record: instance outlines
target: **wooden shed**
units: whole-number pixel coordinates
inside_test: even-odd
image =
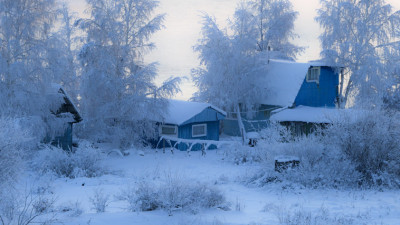
[[[54,110],[49,111],[58,118],[63,123],[62,126],[57,126],[57,129],[61,129],[63,130],[50,130],[49,132],[57,134],[58,135],[54,135],[48,134],[47,137],[44,141],[46,143],[50,143],[55,146],[59,147],[67,151],[73,151],[73,124],[82,121],[82,118],[78,111],[76,106],[73,103],[71,99],[60,85],[53,84],[48,95],[52,95],[51,99],[55,102]],[[69,115],[69,119],[65,120],[66,115]]]
[[[318,128],[323,128],[330,124],[334,123],[335,121],[339,121],[342,117],[351,115],[351,113],[355,113],[355,110],[345,109],[330,108],[324,107],[319,107],[300,106],[293,108],[289,108],[277,110],[272,112],[272,116],[270,118],[271,121],[279,122],[280,124],[285,126],[291,131],[292,135],[296,136],[307,135],[311,133]]]
[[[220,132],[220,121],[224,119],[226,115],[224,111],[208,103],[192,102],[173,100],[169,100],[168,109],[163,121],[159,125],[159,136],[193,140],[194,139],[219,141]],[[184,144],[178,144],[177,148],[181,150],[186,150],[188,147]],[[199,150],[202,146],[194,146],[191,150]]]

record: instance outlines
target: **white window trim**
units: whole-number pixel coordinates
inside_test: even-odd
[[[192,125],[192,137],[200,137],[207,136],[207,124],[195,124],[197,125]],[[198,127],[200,126],[204,126],[204,130],[205,132],[204,134],[196,135],[193,134],[194,127]]]
[[[159,133],[163,136],[172,136],[177,137],[178,135],[178,127],[175,125],[162,125],[160,126],[159,127]],[[174,128],[175,131],[174,134],[164,134],[162,133],[162,129],[163,127],[170,128]]]
[[[321,67],[310,67],[307,73],[306,77],[306,81],[309,82],[314,82],[318,84],[319,84],[319,80],[321,71]],[[317,77],[316,79],[309,79],[310,74],[312,73],[310,72],[314,69],[318,70]]]

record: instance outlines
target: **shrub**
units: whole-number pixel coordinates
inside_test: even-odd
[[[346,216],[342,215],[335,217],[336,216],[331,216],[327,209],[321,208],[317,212],[313,213],[309,211],[303,210],[304,209],[290,211],[282,207],[278,207],[276,213],[280,224],[285,225],[318,225],[322,224],[329,225],[347,225],[356,224],[353,218]]]
[[[232,161],[233,162],[238,165],[240,164],[253,163],[257,163],[262,162],[266,159],[267,155],[263,148],[255,147],[244,146],[240,144],[233,146],[227,150],[226,150],[224,154],[228,160]]]
[[[314,188],[321,187],[327,187],[338,188],[353,187],[357,186],[360,174],[355,170],[354,166],[348,158],[341,152],[337,148],[324,145],[321,141],[321,137],[319,134],[301,138],[288,145],[287,154],[297,156],[300,160],[300,166],[294,170],[286,171],[280,174],[282,178],[302,185],[306,187],[310,187]]]
[[[83,177],[94,177],[103,175],[106,172],[104,167],[102,166],[101,161],[103,158],[102,154],[97,150],[93,148],[79,148],[73,153],[67,152],[61,149],[51,146],[46,146],[44,149],[39,151],[36,156],[32,162],[32,167],[38,171],[42,174],[47,173],[52,173],[59,177],[66,177],[70,178]]]
[[[4,188],[11,185],[17,181],[19,173],[23,164],[23,159],[25,155],[31,140],[28,130],[23,129],[20,124],[20,120],[16,119],[6,118],[0,117],[0,166],[0,191]]]
[[[333,188],[356,187],[359,179],[359,173],[355,169],[350,160],[335,147],[327,146],[323,143],[320,135],[316,134],[297,138],[287,143],[276,143],[271,151],[265,154],[269,154],[267,162],[268,166],[263,169],[245,181],[247,183],[258,186],[263,186],[270,183],[280,182],[286,188],[294,184],[300,185],[303,187],[313,188],[326,187]],[[299,166],[293,169],[286,170],[282,172],[276,172],[273,167],[274,163],[273,158],[279,155],[295,156],[299,158],[300,162]]]
[[[264,139],[265,143],[260,142],[266,150],[265,157],[267,164],[273,166],[272,157],[279,155],[287,155],[300,157],[300,164],[296,169],[280,173],[274,172],[272,166],[267,167],[246,182],[258,185],[264,185],[271,182],[289,182],[312,188],[325,187],[341,188],[346,187],[373,186],[400,187],[400,147],[398,139],[400,135],[400,113],[390,113],[377,110],[373,111],[361,111],[351,110],[337,118],[332,118],[332,125],[307,136],[299,137],[293,137],[286,133],[290,137],[281,139],[279,143],[277,138]],[[275,132],[284,133],[278,126]],[[267,131],[273,136],[274,131]]]
[[[80,216],[84,211],[82,207],[80,202],[78,201],[74,202],[68,202],[63,204],[58,207],[58,211],[64,213],[68,213],[69,216],[74,217]]]
[[[391,187],[400,187],[399,179],[400,171],[400,147],[399,143],[400,131],[400,117],[399,113],[394,113],[377,110],[372,111],[356,111],[350,115],[345,115],[342,120],[334,122],[325,132],[324,144],[336,146],[354,165],[356,170],[362,174],[360,183],[366,185],[383,185]]]
[[[180,210],[188,211],[192,213],[196,213],[203,208],[209,208],[220,207],[225,209],[227,208],[227,204],[223,195],[219,190],[214,187],[205,184],[187,181],[187,180],[169,178],[161,184],[157,185],[147,182],[141,182],[136,189],[130,189],[123,192],[122,198],[128,201],[130,211],[150,211],[158,209],[166,209],[171,216],[173,211]]]
[[[52,209],[55,199],[44,195],[35,195],[30,191],[23,193],[16,191],[8,190],[7,193],[0,193],[0,224],[3,225],[26,225],[38,223],[45,224],[50,224],[55,222],[54,217],[48,216],[48,213],[52,211]]]
[[[92,204],[92,208],[96,210],[96,212],[105,212],[105,210],[109,203],[109,195],[104,194],[102,190],[98,189],[96,190],[95,191],[94,196],[93,196],[89,199]]]

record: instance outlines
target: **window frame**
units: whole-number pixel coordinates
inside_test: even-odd
[[[161,136],[173,136],[177,137],[178,133],[178,127],[175,125],[170,125],[162,124],[160,127],[159,134],[160,132]],[[174,134],[163,134],[163,127],[170,128],[174,128]]]
[[[321,67],[310,67],[308,70],[306,78],[307,83],[308,82],[314,82],[318,84],[319,84],[319,80],[321,72]],[[312,72],[313,70],[318,72],[315,73],[317,73],[316,78],[311,79]]]
[[[207,124],[205,123],[201,124],[196,124],[192,125],[192,137],[202,137],[207,136]],[[202,126],[204,127],[204,134],[202,134],[194,135],[193,130],[194,132],[194,127],[199,127]]]

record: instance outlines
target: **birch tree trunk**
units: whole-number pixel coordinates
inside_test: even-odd
[[[238,122],[239,127],[242,138],[242,144],[244,145],[247,138],[246,132],[242,119],[241,115],[240,110],[239,104],[236,105],[236,110]]]

